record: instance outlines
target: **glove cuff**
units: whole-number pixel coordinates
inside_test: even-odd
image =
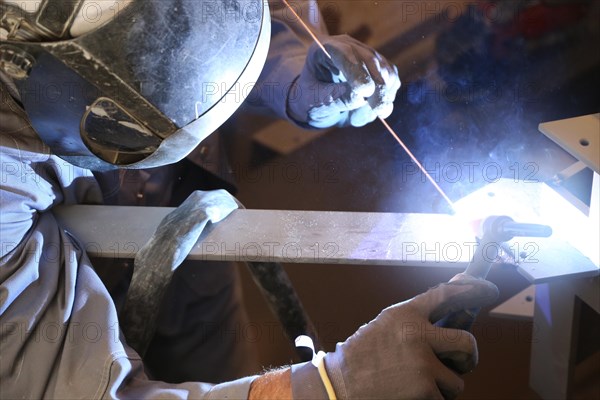
[[[324,366],[323,359],[324,353],[320,352],[319,355],[315,356],[312,362],[292,365],[291,370],[291,379],[293,399],[312,399],[319,400],[323,399],[336,400],[336,396]]]
[[[336,345],[336,351],[334,352],[327,353],[322,362],[323,369],[327,371],[328,376],[331,382],[332,387],[335,387],[338,399],[350,399],[342,371],[343,359],[343,353],[339,343]]]
[[[286,96],[285,105],[285,113],[287,118],[290,122],[303,129],[309,130],[313,130],[317,129],[309,124],[300,120],[300,116],[294,114],[291,109],[290,104],[290,97],[293,93],[297,93],[297,91],[302,89],[298,89],[298,81],[301,75],[297,75],[290,85],[288,92]]]

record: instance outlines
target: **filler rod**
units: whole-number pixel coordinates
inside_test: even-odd
[[[378,118],[388,131],[401,146],[438,192],[449,205],[452,212],[455,212],[453,203],[441,188],[435,181],[423,166],[386,121],[382,118],[378,116]],[[309,27],[289,4],[286,0],[282,0],[283,2],[294,15],[303,27],[325,54],[328,58],[333,59],[322,43]]]

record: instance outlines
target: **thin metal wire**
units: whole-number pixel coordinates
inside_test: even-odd
[[[435,181],[423,166],[408,148],[399,137],[387,122],[383,118],[379,117],[378,118],[396,140],[419,168],[424,174],[430,182],[450,206],[452,211],[454,211],[454,205],[453,203],[441,188]]]
[[[434,187],[449,205],[454,212],[454,204],[427,171],[391,127],[382,117],[377,117],[395,139],[397,141]],[[283,2],[293,14],[307,32],[326,55],[331,59],[331,56],[322,43],[309,27],[289,4],[286,0],[282,0]]]
[[[286,6],[293,14],[298,21],[312,38],[315,42],[327,56],[328,58],[332,59],[332,57],[318,38],[312,31],[308,25],[307,25],[286,0],[282,0],[283,2]]]

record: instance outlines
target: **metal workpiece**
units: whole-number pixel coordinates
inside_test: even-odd
[[[598,258],[598,225],[546,183],[534,180],[500,179],[466,196],[455,203],[458,213],[462,218],[473,221],[486,219],[489,215],[506,215],[517,221],[522,221],[551,227],[552,237],[538,237],[551,232],[547,228],[511,223],[507,226],[509,232],[516,233],[523,231],[531,236],[523,237],[516,236],[501,247],[514,253],[517,271],[532,283],[540,283],[567,277],[591,277],[599,275]],[[486,250],[491,253],[500,247],[495,245],[489,245]]]
[[[550,226],[553,230],[552,237],[516,237],[500,247],[499,243],[485,247],[487,259],[492,259],[492,252],[506,249],[514,255],[516,269],[534,284],[567,276],[598,276],[599,269],[593,258],[594,248],[597,256],[596,227],[590,226],[578,210],[568,207],[562,197],[544,183],[502,179],[476,191],[455,203],[458,215],[312,211],[263,210],[236,210],[229,217],[217,224],[208,226],[190,253],[189,259],[224,261],[271,262],[319,264],[395,265],[456,268],[463,271],[472,260],[478,245],[475,230],[469,224],[473,221],[482,220],[491,215],[508,215],[515,220]],[[53,211],[63,227],[77,237],[91,256],[109,258],[134,258],[136,253],[148,240],[161,220],[173,208],[78,205],[56,207]],[[548,228],[511,223],[505,226],[512,233],[524,230],[539,234],[549,233]]]
[[[217,224],[208,226],[189,255],[190,259],[202,260],[323,264],[399,265],[464,269],[473,256],[477,243],[471,228],[462,224],[455,217],[439,214],[412,214],[347,212],[264,210],[237,210]],[[79,205],[58,207],[53,211],[64,229],[78,237],[90,256],[109,258],[132,258],[150,237],[162,219],[172,208]],[[79,221],[86,221],[85,226]]]
[[[600,173],[600,113],[594,114],[550,122],[546,122],[539,125],[540,131],[572,155],[597,173]]]

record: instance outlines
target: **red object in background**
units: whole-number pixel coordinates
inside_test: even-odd
[[[522,36],[526,39],[536,39],[541,37],[546,34],[564,29],[574,25],[584,17],[587,9],[588,5],[584,3],[557,5],[549,5],[544,3],[528,7],[519,12],[518,17],[514,20],[513,25],[514,32],[518,35]]]
[[[502,58],[508,55],[507,45],[515,39],[523,39],[527,41],[535,41],[547,35],[559,33],[576,25],[584,19],[590,7],[590,2],[599,0],[561,1],[542,1],[535,4],[517,7],[512,11],[514,15],[507,15],[503,18],[496,19],[489,17],[488,24],[492,36],[491,51],[495,57]],[[492,11],[498,7],[498,0],[479,0],[477,8],[486,16],[493,15]]]
[[[559,31],[574,25],[578,23],[586,14],[589,8],[589,1],[584,0],[578,1],[551,2],[543,0],[539,3],[523,7],[514,11],[514,16],[507,21],[503,18],[501,23],[491,18],[490,21],[494,32],[504,38],[521,37],[525,39],[537,39],[547,34]],[[489,13],[497,7],[497,1],[481,0],[478,4],[478,9],[485,14]]]

